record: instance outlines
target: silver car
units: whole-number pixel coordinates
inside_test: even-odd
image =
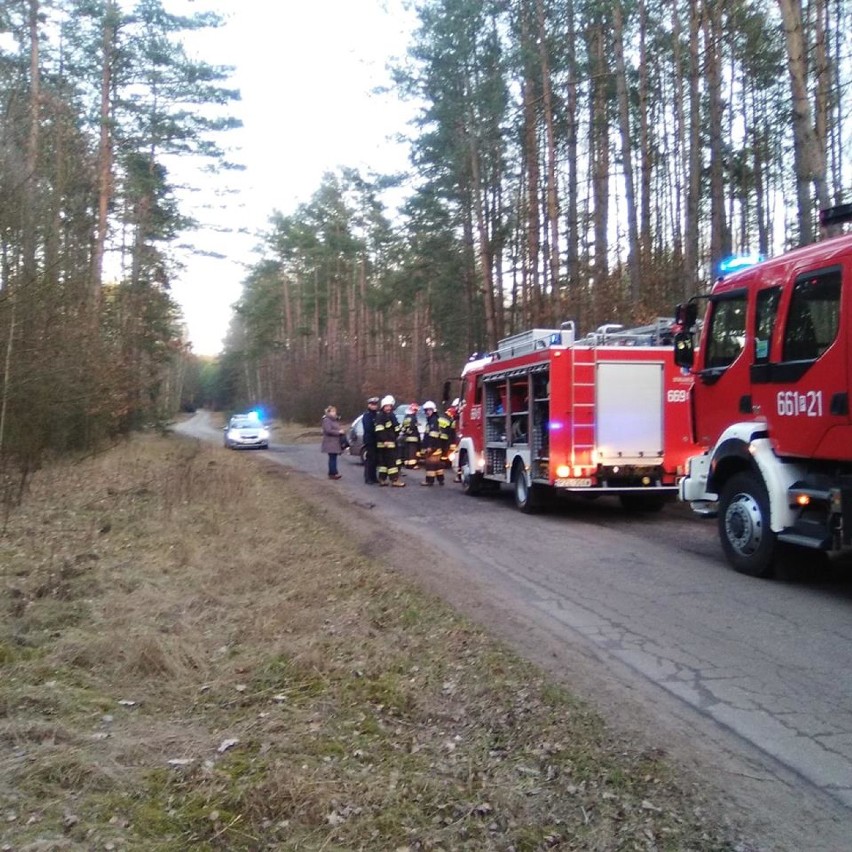
[[[234,415],[224,429],[224,447],[232,449],[247,448],[268,449],[269,443],[269,430],[257,416],[247,415]]]
[[[347,432],[347,439],[349,446],[348,450],[351,456],[359,457],[362,463],[365,461],[365,448],[363,442],[364,433],[362,419],[364,415],[359,415],[352,423]]]

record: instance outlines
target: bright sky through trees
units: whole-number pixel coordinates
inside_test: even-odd
[[[226,260],[187,254],[182,258],[185,265],[172,290],[182,307],[196,354],[218,353],[248,264],[256,262],[257,237],[275,208],[287,214],[317,190],[324,172],[346,165],[366,172],[393,173],[407,168],[406,147],[393,141],[394,134],[403,133],[411,111],[390,94],[374,94],[373,89],[389,83],[388,59],[404,54],[414,16],[403,9],[403,0],[264,0],[174,0],[172,10],[195,12],[209,9],[221,13],[228,21],[222,28],[187,39],[188,51],[211,63],[234,66],[233,85],[241,90],[242,100],[233,106],[245,128],[230,132],[222,144],[240,148],[231,158],[246,165],[245,171],[213,177],[195,175],[186,178],[198,190],[183,197],[187,212],[199,219],[201,230],[186,235],[185,242],[200,250],[226,255]],[[231,187],[229,194],[214,194],[215,187]],[[239,229],[241,234],[227,234],[223,229]]]

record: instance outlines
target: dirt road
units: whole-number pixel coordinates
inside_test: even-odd
[[[595,704],[611,723],[663,750],[698,782],[715,789],[732,819],[747,824],[765,849],[852,850],[852,576],[847,565],[816,575],[803,560],[784,581],[763,582],[737,575],[723,563],[713,523],[693,517],[684,507],[672,506],[657,515],[630,515],[613,501],[565,501],[545,516],[523,516],[514,509],[510,493],[476,499],[463,495],[458,487],[389,489],[363,485],[361,466],[344,456],[341,480],[329,483],[317,442],[277,446],[259,455],[305,473],[299,484],[307,495],[322,496],[322,506],[363,551],[382,554],[501,638]],[[201,412],[178,428],[186,434],[220,440],[220,431],[207,413]],[[409,485],[419,485],[421,473],[409,474]]]

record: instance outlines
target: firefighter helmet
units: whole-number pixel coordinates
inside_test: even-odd
[[[432,411],[436,410],[436,404],[432,401],[430,400],[425,402],[424,403],[422,407],[425,410],[431,409]]]
[[[458,412],[456,406],[451,405],[447,408],[445,413],[452,418],[456,417]]]
[[[390,395],[387,395],[381,399],[381,407],[383,408],[386,406],[391,406],[391,407],[395,405],[395,401],[394,397]]]

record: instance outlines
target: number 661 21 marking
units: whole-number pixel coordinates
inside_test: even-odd
[[[823,391],[812,391],[807,392],[787,391],[777,392],[777,412],[780,417],[795,416],[820,417],[823,413]]]

